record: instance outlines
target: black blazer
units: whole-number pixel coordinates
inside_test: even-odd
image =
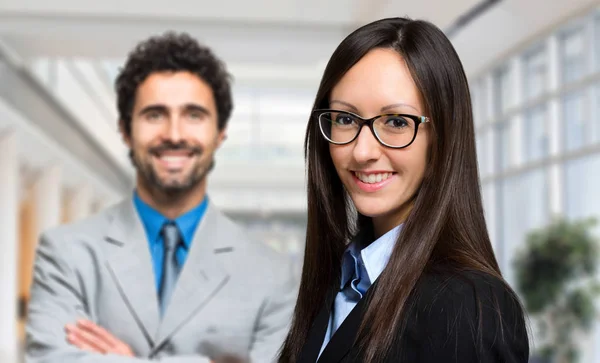
[[[489,363],[527,363],[529,354],[529,347],[526,325],[517,301],[512,297],[502,282],[495,278],[479,272],[463,272],[459,273],[426,273],[419,281],[408,301],[409,308],[404,316],[405,330],[395,341],[385,362],[403,362],[418,363],[422,362]],[[355,341],[356,335],[373,289],[371,288],[352,311],[333,336],[317,363],[362,362],[361,354]],[[328,324],[330,312],[336,292],[328,296],[309,333],[308,339],[301,352],[298,363],[315,363],[322,345]],[[481,315],[481,327],[478,323]]]

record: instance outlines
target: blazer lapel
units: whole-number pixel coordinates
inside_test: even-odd
[[[214,253],[231,253],[234,249],[226,243],[230,243],[226,236],[227,231],[220,227],[219,221],[222,218],[217,210],[209,204],[204,216],[201,221],[195,234],[188,256],[178,279],[175,289],[160,326],[157,337],[156,349],[181,326],[185,324],[191,316],[204,306],[209,300],[229,279],[229,275]]]
[[[362,322],[363,316],[373,291],[378,281],[375,281],[364,296],[356,305],[333,335],[319,358],[318,363],[324,363],[337,362],[341,361],[355,344],[357,334]],[[365,228],[353,238],[352,243],[359,243],[361,246],[367,240],[372,240],[372,228]],[[336,287],[331,305],[340,289],[337,284]]]
[[[331,290],[327,295],[325,301],[322,306],[320,311],[316,317],[309,331],[307,341],[303,348],[297,361],[297,363],[313,363],[317,362],[317,359],[325,338],[330,319],[331,309],[336,294],[336,290]]]
[[[369,289],[365,295],[352,310],[334,334],[318,360],[318,363],[325,363],[340,362],[355,344],[357,334],[363,319],[364,312],[365,312],[372,293],[377,283],[377,280]]]
[[[132,201],[127,200],[117,206],[106,237],[108,244],[108,266],[118,286],[121,294],[142,328],[148,341],[152,343],[159,324],[159,314],[157,293],[155,285],[154,274],[147,238]]]

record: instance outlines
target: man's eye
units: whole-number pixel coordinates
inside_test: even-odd
[[[150,112],[146,114],[146,118],[150,120],[157,120],[161,118],[162,118],[162,114],[159,112]]]

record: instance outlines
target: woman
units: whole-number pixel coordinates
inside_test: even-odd
[[[463,68],[450,42],[438,28],[428,22],[394,18],[371,23],[350,34],[337,48],[326,67],[317,95],[305,142],[308,179],[308,223],[304,265],[299,296],[291,329],[282,349],[279,362],[527,362],[529,349],[523,311],[517,297],[502,278],[487,232],[480,194],[470,96]]]

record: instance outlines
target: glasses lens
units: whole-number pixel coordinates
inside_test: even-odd
[[[409,144],[413,139],[415,135],[416,124],[414,120],[410,118],[397,115],[388,115],[378,118],[374,123],[374,129],[379,139],[386,145],[394,147],[403,147]]]
[[[319,122],[320,128],[325,138],[334,143],[347,143],[354,139],[358,131],[359,125],[357,118],[353,115],[341,112],[325,112],[320,114],[318,118]]]

